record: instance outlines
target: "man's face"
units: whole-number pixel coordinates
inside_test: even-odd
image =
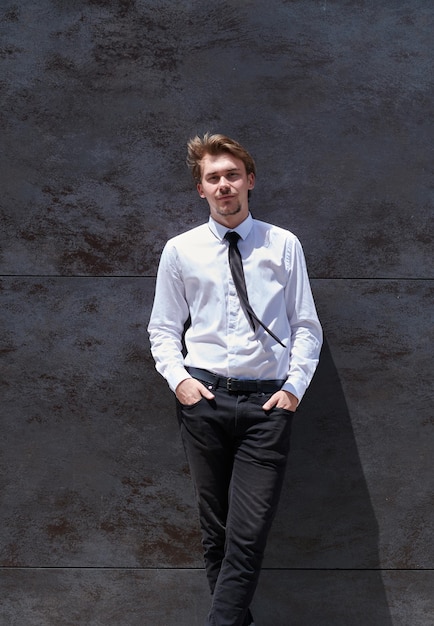
[[[211,216],[218,222],[233,229],[248,216],[248,191],[254,188],[255,178],[253,173],[247,175],[244,162],[228,153],[223,153],[214,156],[207,154],[202,159],[201,166],[202,180],[197,186],[200,196],[207,199],[210,209]]]

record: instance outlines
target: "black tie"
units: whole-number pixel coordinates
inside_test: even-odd
[[[225,238],[229,243],[228,256],[229,264],[234,282],[241,305],[253,331],[256,331],[258,325],[262,326],[281,346],[286,347],[278,337],[257,317],[250,304],[248,298],[241,256],[237,243],[240,237],[238,233],[234,231],[227,231]]]

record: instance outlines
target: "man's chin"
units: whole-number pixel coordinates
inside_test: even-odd
[[[238,214],[241,210],[241,205],[238,205],[234,207],[228,206],[221,206],[217,207],[217,213],[223,216],[227,216],[234,215]]]

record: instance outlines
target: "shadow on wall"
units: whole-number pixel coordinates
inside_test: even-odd
[[[294,421],[293,428],[292,450],[280,505],[269,540],[264,568],[292,570],[286,591],[290,597],[294,583],[295,606],[300,602],[304,612],[293,621],[298,625],[325,624],[342,625],[369,624],[385,626],[392,624],[380,571],[378,547],[378,527],[359,456],[350,416],[338,374],[327,342],[325,340],[318,369]],[[333,620],[325,618],[326,613],[333,613]],[[287,595],[286,604],[292,605]]]

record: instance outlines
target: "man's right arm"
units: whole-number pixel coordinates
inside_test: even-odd
[[[166,379],[170,387],[174,392],[180,383],[186,379],[191,377],[184,367],[184,359],[182,353],[182,338],[184,330],[184,325],[189,315],[189,310],[185,295],[185,288],[179,268],[176,250],[172,243],[168,242],[163,250],[158,268],[154,301],[148,328],[151,345],[151,351],[155,361],[157,371]]]
[[[193,405],[203,397],[209,400],[214,399],[214,394],[199,381],[191,377],[184,366],[184,358],[182,352],[182,338],[186,321],[189,315],[189,308],[185,295],[185,291],[175,247],[168,241],[163,251],[158,268],[154,302],[148,328],[151,344],[151,350],[157,370],[166,380],[180,402],[185,405]]]
[[[165,247],[161,257],[157,275],[154,303],[148,328],[151,344],[151,351],[155,361],[157,370],[166,380],[180,402],[185,405],[192,405],[199,401],[201,397],[213,399],[215,395],[199,381],[191,377],[184,366],[184,360],[182,352],[182,339],[185,323],[189,315],[189,309],[185,294],[185,289],[179,267],[179,263],[174,246],[169,242]]]

